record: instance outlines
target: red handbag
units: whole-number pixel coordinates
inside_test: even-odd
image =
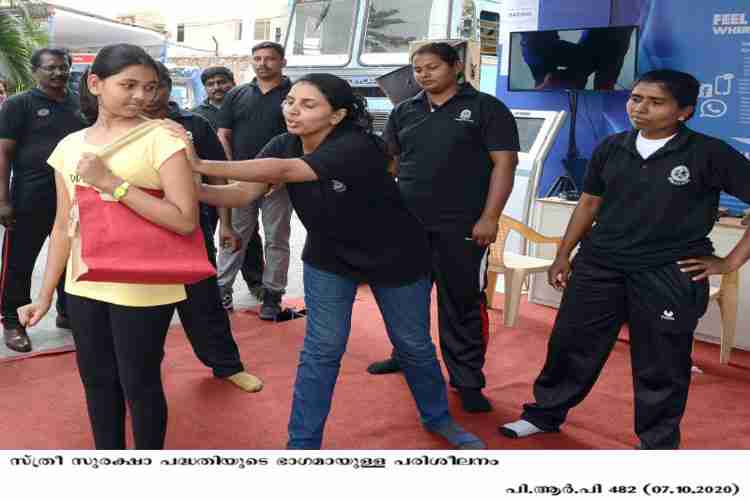
[[[201,229],[197,228],[190,235],[184,236],[157,225],[139,215],[135,211],[92,188],[76,185],[74,205],[71,218],[73,236],[71,244],[72,276],[75,281],[83,281],[152,284],[191,284],[215,275],[216,271],[209,261]],[[163,191],[142,189],[155,197],[163,197]]]

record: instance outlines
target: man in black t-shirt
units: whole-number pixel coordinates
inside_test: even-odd
[[[515,120],[507,107],[494,97],[477,91],[468,84],[458,85],[459,62],[456,50],[446,43],[432,43],[417,49],[412,57],[416,80],[423,89],[417,96],[401,103],[391,113],[384,135],[390,151],[394,155],[400,193],[410,211],[418,217],[427,231],[430,240],[433,280],[437,283],[439,331],[442,355],[450,375],[450,384],[458,390],[464,409],[469,412],[491,411],[491,405],[482,392],[485,382],[483,368],[489,333],[485,294],[488,245],[494,242],[498,232],[498,220],[512,189],[519,142]],[[388,360],[372,364],[367,370],[374,374],[386,373],[400,369],[395,356]]]
[[[218,130],[218,122],[220,110],[226,95],[235,85],[234,73],[228,68],[221,66],[214,66],[205,69],[200,76],[208,95],[205,101],[191,111],[202,116],[208,120],[214,130]],[[259,300],[263,299],[263,286],[262,279],[264,267],[263,247],[258,224],[248,243],[241,270],[242,275],[246,282],[251,293]],[[240,248],[240,237],[235,232],[232,239],[222,240],[222,248],[227,247],[236,250]],[[228,310],[232,309],[231,295],[228,295],[225,305]],[[233,231],[231,227],[231,211],[227,210],[227,220],[229,225],[227,229]]]
[[[177,304],[177,311],[186,334],[196,355],[204,364],[212,369],[214,376],[228,380],[247,392],[256,392],[262,389],[263,384],[258,377],[245,372],[238,348],[232,336],[231,326],[227,312],[222,306],[217,279],[213,276],[202,281],[185,286],[187,299]],[[227,158],[214,130],[206,119],[189,111],[181,110],[177,104],[169,100],[172,84],[168,69],[158,61],[159,85],[155,100],[144,109],[144,113],[151,118],[158,119],[168,118],[178,123],[186,129],[200,158],[219,161]],[[210,261],[215,265],[215,254],[214,235],[216,227],[216,209],[201,203],[200,222]],[[222,227],[220,231],[222,241],[233,237],[228,234],[225,220],[227,209],[220,208]],[[226,184],[225,180],[212,177],[203,180],[211,184]]]
[[[202,116],[208,120],[212,127],[216,130],[218,126],[218,116],[226,95],[230,90],[236,86],[234,75],[230,69],[222,66],[212,66],[202,71],[201,76],[202,83],[207,93],[207,98],[191,111]]]
[[[672,70],[657,70],[643,75],[636,81],[626,108],[635,130],[616,134],[605,139],[593,153],[585,179],[583,193],[569,223],[563,241],[547,276],[551,285],[565,291],[549,342],[546,362],[534,385],[535,402],[525,405],[521,419],[499,427],[502,434],[514,438],[558,430],[569,410],[582,401],[593,387],[624,323],[628,323],[635,398],[635,429],[641,449],[672,449],[680,446],[680,423],[686,406],[692,366],[691,355],[695,326],[707,308],[709,289],[707,276],[735,271],[750,258],[750,235],[749,231],[725,258],[715,257],[708,235],[715,223],[721,190],[750,203],[750,161],[722,141],[690,130],[684,124],[694,113],[700,84],[692,75]],[[572,264],[569,257],[580,240],[581,247]]]
[[[281,109],[281,104],[291,88],[290,82],[282,73],[285,63],[283,46],[272,42],[264,42],[252,47],[252,64],[256,77],[252,82],[233,88],[225,98],[217,120],[219,137],[231,160],[245,160],[254,158],[271,138],[286,131]],[[286,189],[282,186],[246,207],[232,210],[232,225],[241,237],[240,252],[221,248],[218,257],[218,279],[223,291],[222,298],[226,307],[231,304],[233,282],[243,262],[247,245],[257,228],[259,212],[262,217],[265,241],[265,265],[263,273],[263,301],[259,315],[262,320],[273,320],[281,311],[281,300],[286,288],[290,255],[289,242],[292,207]]]
[[[2,273],[0,280],[0,292],[5,343],[10,349],[20,352],[29,352],[32,347],[26,331],[18,321],[17,308],[30,302],[30,287],[34,265],[43,244],[52,229],[56,211],[56,191],[53,171],[47,164],[47,159],[59,141],[66,136],[85,127],[85,122],[79,110],[78,98],[67,90],[71,58],[65,50],[44,48],[37,51],[31,57],[32,72],[37,82],[37,87],[9,98],[0,111],[0,222],[5,228]],[[65,312],[64,278],[58,287],[56,326],[60,328],[70,328]]]

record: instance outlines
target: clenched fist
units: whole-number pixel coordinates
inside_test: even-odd
[[[12,229],[15,223],[15,218],[14,211],[13,207],[11,203],[6,201],[0,201],[0,225],[4,226],[8,229]]]
[[[77,173],[81,180],[90,185],[103,191],[107,191],[116,181],[115,177],[102,160],[97,155],[90,153],[83,153],[77,165]]]

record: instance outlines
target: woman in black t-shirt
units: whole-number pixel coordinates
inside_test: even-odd
[[[295,384],[289,428],[288,448],[316,449],[321,447],[324,425],[330,409],[334,387],[350,331],[352,307],[358,284],[369,283],[385,321],[387,332],[398,353],[425,428],[460,448],[471,449],[484,448],[484,443],[455,424],[448,411],[446,389],[429,332],[430,289],[428,248],[425,234],[419,223],[405,208],[394,180],[387,172],[388,158],[379,139],[370,133],[370,121],[364,100],[356,96],[344,80],[329,74],[309,74],[297,81],[282,104],[288,132],[271,140],[255,160],[236,162],[212,162],[199,160],[193,155],[194,169],[203,174],[245,181],[225,186],[203,186],[201,201],[220,206],[242,206],[265,194],[269,185],[286,183],[292,203],[308,233],[303,253],[305,300],[308,311],[306,333]]]

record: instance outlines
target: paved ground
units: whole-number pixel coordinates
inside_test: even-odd
[[[290,246],[291,254],[287,292],[286,297],[294,298],[303,296],[302,273],[302,263],[300,258],[304,244],[306,232],[295,213],[292,218],[292,226]],[[69,331],[56,329],[55,324],[55,314],[53,305],[52,311],[36,326],[28,331],[35,351],[60,348],[72,344],[72,339]],[[246,307],[258,304],[248,292],[246,285],[240,276],[235,283],[234,301],[236,307]],[[36,263],[32,281],[32,299],[36,296],[41,285],[47,256],[47,248],[46,243]],[[0,358],[17,355],[17,353],[6,348],[5,344],[0,341]],[[0,227],[0,237],[4,236],[4,228]],[[174,321],[178,321],[175,315]]]

